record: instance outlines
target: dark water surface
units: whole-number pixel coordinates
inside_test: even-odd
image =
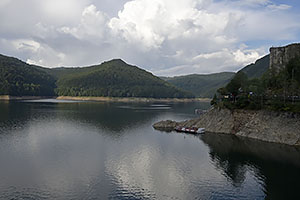
[[[83,102],[43,100],[44,101],[0,102],[0,199],[157,199],[300,199],[300,149],[286,146],[266,143],[224,135],[208,134],[198,136],[175,133],[166,133],[153,130],[152,124],[160,120],[167,119],[183,120],[196,117],[194,113],[194,108],[209,108],[208,103],[164,104],[139,104]]]

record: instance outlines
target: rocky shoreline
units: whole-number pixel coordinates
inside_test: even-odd
[[[215,108],[200,116],[200,118],[178,122],[168,120],[159,122],[153,125],[155,129],[163,131],[172,131],[177,126],[205,128],[207,132],[226,134],[230,134],[259,140],[269,142],[278,143],[296,146],[300,146],[300,114],[292,113],[278,112],[261,110],[257,111],[237,110],[232,111],[227,109],[219,109]]]

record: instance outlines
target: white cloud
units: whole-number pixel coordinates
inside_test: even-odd
[[[241,5],[250,6],[259,6],[266,5],[270,3],[270,0],[240,0],[237,2]]]
[[[5,6],[9,3],[10,3],[11,0],[1,0],[0,3],[0,8]]]
[[[13,45],[15,49],[23,51],[27,51],[38,52],[36,51],[40,48],[40,44],[38,42],[31,40],[24,40],[20,39],[22,40],[15,40],[12,42],[12,46]]]
[[[253,60],[257,60],[260,56],[260,55],[257,51],[253,50],[248,51],[244,52],[240,51],[242,50],[237,50],[237,51],[233,53],[234,57],[234,60],[239,63],[246,64],[252,62]]]
[[[102,39],[103,37],[105,32],[107,20],[107,16],[103,13],[97,10],[96,6],[92,4],[84,9],[80,20],[80,24],[75,27],[70,27],[64,26],[58,30],[64,33],[71,34],[79,39],[84,39],[82,40],[91,39],[97,39],[95,38]]]
[[[118,18],[114,18],[110,21],[109,25],[115,34],[121,34],[128,42],[133,43],[139,43],[147,47],[154,48],[159,47],[164,40],[164,37],[160,34],[161,30],[158,30],[157,27],[158,19],[164,17],[165,11],[163,6],[161,2],[154,0],[155,1],[149,0],[145,0],[143,1],[139,0],[137,1],[133,1],[129,2],[124,5],[124,10],[119,12]],[[163,26],[159,26],[163,29],[164,25],[160,24]]]
[[[32,57],[26,60],[26,61],[28,64],[32,64],[41,66],[52,67],[59,67],[63,66],[64,61],[66,57],[66,56],[64,53],[53,50],[52,48],[46,45],[42,45],[44,46],[41,46],[36,50],[34,55],[30,56]]]
[[[286,10],[291,8],[291,6],[286,4],[274,5],[276,4],[271,4],[267,6],[269,8],[275,10]]]
[[[258,59],[264,52],[260,49],[249,50],[243,48],[246,48],[244,47],[241,48],[236,50],[231,50],[226,48],[219,51],[208,53],[203,53],[193,57],[189,57],[189,55],[182,54],[182,52],[176,55],[182,57],[187,57],[186,64],[177,66],[171,68],[159,70],[157,73],[161,75],[168,76],[169,74],[176,75],[186,74],[191,73],[195,73],[195,71],[200,71],[203,73],[210,73],[226,71],[238,71],[241,67],[246,65]]]
[[[183,39],[197,36],[206,37],[216,37],[216,41],[222,42],[222,38],[224,38],[223,33],[227,26],[232,13],[228,12],[224,12],[214,13],[204,9],[198,10],[199,3],[209,2],[208,1],[184,0],[175,1],[165,0],[135,0],[129,2],[124,5],[124,9],[120,11],[118,17],[111,19],[110,24],[109,24],[114,33],[122,35],[128,42],[143,45],[147,48],[159,48],[165,40],[171,40],[179,38]],[[238,14],[235,20],[239,20]]]
[[[177,75],[191,73],[205,73],[225,71],[235,71],[245,65],[254,61],[268,52],[269,47],[283,41],[297,40],[300,30],[299,14],[291,12],[291,5],[281,4],[276,4],[270,0],[226,0],[222,1],[206,0],[120,0],[103,1],[89,0],[29,0],[25,1],[3,0],[0,4],[0,53],[14,55],[19,57],[29,62],[46,66],[78,66],[94,64],[114,58],[121,58],[128,62],[149,70],[158,75]],[[116,14],[116,7],[122,9]],[[256,45],[261,41],[262,45]],[[123,5],[117,4],[121,1]]]
[[[71,23],[75,21],[79,18],[82,11],[82,8],[88,5],[89,1],[90,0],[42,0],[44,1],[36,0],[32,0],[35,5],[37,5],[40,9],[41,16],[43,20],[49,23],[61,25],[65,23]]]

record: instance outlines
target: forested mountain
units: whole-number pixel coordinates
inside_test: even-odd
[[[246,74],[249,79],[258,78],[262,77],[263,74],[268,70],[270,61],[270,56],[269,54],[257,60],[255,63],[248,65],[240,70],[242,72]]]
[[[192,94],[178,89],[165,81],[164,81],[148,72],[137,67],[126,64],[124,61],[118,59],[106,62],[99,65],[89,67],[70,69],[70,73],[62,76],[56,75],[58,77],[57,85],[58,87],[56,91],[59,96],[100,96],[123,97],[140,97],[163,98],[186,98],[193,97]],[[55,69],[64,72],[69,69],[64,68],[60,69]]]
[[[25,63],[15,58],[4,56],[0,54],[0,95],[7,95],[20,96],[24,95],[33,96],[53,96],[55,87],[55,79],[50,75],[44,71],[34,66]]]
[[[212,98],[215,93],[216,93],[217,89],[226,85],[231,79],[235,74],[234,72],[221,72],[223,73],[218,73],[205,75],[195,74],[183,76],[171,77],[161,77],[165,80],[179,88],[180,88],[184,90],[192,92],[196,97],[201,97]]]
[[[233,72],[225,72],[221,73],[209,74],[207,75],[195,74],[183,76],[171,77],[160,77],[163,79],[174,85],[179,88],[193,93],[197,97],[203,97],[212,98],[216,92],[218,88],[222,87],[229,83],[232,78],[234,77],[235,73]],[[243,72],[249,79],[260,78],[268,69],[270,61],[270,55],[266,55],[255,62],[255,63],[248,65],[240,70],[239,72]]]
[[[236,73],[228,72],[204,75],[194,74],[185,76],[171,77],[173,78],[165,77],[159,78],[150,73],[135,66],[128,65],[123,61],[118,59],[102,63],[103,64],[87,67],[63,68],[65,67],[51,69],[33,65],[30,65],[15,58],[0,55],[0,95],[8,94],[15,96],[27,95],[32,96],[97,96],[120,97],[141,97],[164,98],[177,98],[204,97],[212,98],[218,88],[225,86],[233,77]],[[267,69],[269,65],[269,55],[262,58],[240,70],[246,74],[249,79],[261,77]]]
[[[248,79],[247,75],[243,71],[239,71],[229,83],[225,87],[218,89],[219,95],[214,97],[212,104],[222,107],[226,107],[230,109],[267,109],[283,111],[300,112],[300,56],[291,58],[285,66],[278,70],[270,67],[260,78],[256,78]]]
[[[15,58],[0,55],[0,95],[26,96],[53,96],[57,95],[70,96],[97,96],[120,97],[140,97],[163,98],[189,98],[194,96],[190,93],[177,88],[146,71],[127,64],[121,60],[114,60],[90,67],[72,68],[59,68],[51,69],[27,64]]]

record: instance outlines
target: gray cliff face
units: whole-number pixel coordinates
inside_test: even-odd
[[[161,122],[154,124],[154,128],[162,130],[164,125],[168,127],[169,131],[172,127],[179,126],[183,126],[190,127],[195,126],[199,128],[205,128],[207,132],[229,134],[256,139],[263,141],[293,145],[300,146],[300,114],[283,113],[259,110],[261,111],[252,111],[238,110],[232,111],[225,109],[217,110],[219,109],[213,109],[207,113],[203,114],[200,118],[186,121],[182,122],[172,122],[168,121],[168,123]]]
[[[291,44],[287,46],[283,47],[274,47],[270,48],[270,64],[269,68],[272,69],[276,70],[274,71],[278,71],[281,69],[285,68],[289,61],[294,58],[300,56],[300,43],[296,44]]]

